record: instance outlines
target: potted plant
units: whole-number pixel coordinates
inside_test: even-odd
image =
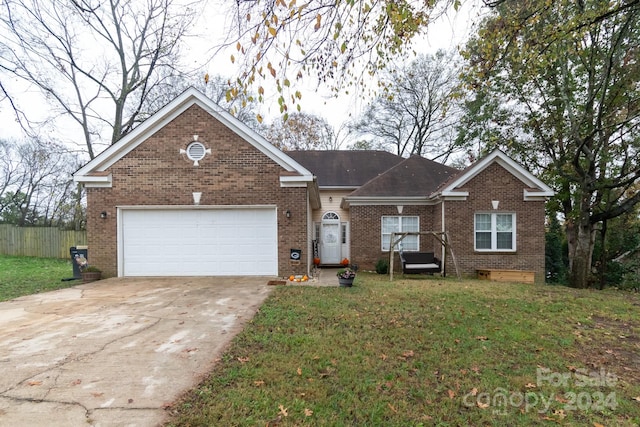
[[[355,278],[356,274],[355,270],[347,267],[338,271],[337,275],[340,287],[351,287]]]
[[[85,268],[81,270],[81,274],[83,283],[87,283],[99,280],[101,279],[101,273],[102,273],[100,269],[94,266],[86,266]]]

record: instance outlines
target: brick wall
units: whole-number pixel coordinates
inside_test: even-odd
[[[389,253],[381,250],[381,216],[420,216],[420,232],[433,231],[434,221],[433,206],[410,206],[404,205],[402,214],[398,214],[396,205],[384,206],[354,206],[350,207],[351,215],[351,261],[358,265],[360,269],[369,270],[375,270],[375,264],[380,259],[389,260]],[[420,236],[420,251],[434,251],[434,239],[427,236]],[[399,259],[396,253],[394,263],[395,270],[399,270]]]
[[[117,275],[117,241],[116,206],[137,205],[193,205],[192,192],[203,192],[199,205],[276,205],[278,209],[278,221],[279,275],[301,274],[307,271],[306,256],[304,252],[300,265],[292,265],[289,260],[289,248],[307,249],[307,188],[280,188],[279,176],[283,169],[258,150],[231,131],[198,106],[192,106],[109,168],[113,178],[113,188],[87,188],[87,232],[90,262],[102,269],[106,277]],[[212,154],[205,157],[197,168],[183,155],[179,154],[179,149],[185,149],[193,139],[193,135],[199,135],[199,141],[212,150]],[[99,214],[104,211],[108,213],[107,219],[101,219]],[[283,213],[288,209],[291,213],[291,218],[287,219]]]
[[[445,201],[445,218],[446,226],[457,261],[462,274],[475,277],[476,269],[483,268],[530,270],[535,272],[536,282],[544,282],[545,256],[545,238],[544,234],[545,214],[545,201],[524,201],[523,196],[524,185],[500,165],[494,163],[468,182],[462,190],[469,191],[469,199],[462,201]],[[516,252],[483,253],[474,251],[474,214],[479,212],[516,213]],[[447,271],[452,275],[455,271],[452,260],[447,257]],[[491,200],[499,200],[499,208],[493,211]]]

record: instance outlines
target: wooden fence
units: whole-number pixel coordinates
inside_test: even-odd
[[[87,243],[86,231],[61,230],[53,227],[19,227],[7,224],[0,224],[0,254],[5,255],[42,257],[51,258],[58,258],[62,259],[70,257],[69,248],[73,246],[86,245]]]

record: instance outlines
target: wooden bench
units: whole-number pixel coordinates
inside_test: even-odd
[[[534,277],[535,275],[533,271],[514,270],[496,269],[478,269],[477,272],[478,279],[502,282],[511,282],[534,283]]]
[[[403,273],[408,274],[433,273],[437,273],[441,272],[441,261],[435,257],[433,252],[406,252],[401,250],[399,253],[402,264]]]

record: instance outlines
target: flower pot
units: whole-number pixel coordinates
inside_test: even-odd
[[[101,279],[101,272],[81,272],[81,275],[83,283],[87,283],[99,280]]]
[[[338,278],[340,287],[352,287],[354,279],[352,278]]]

